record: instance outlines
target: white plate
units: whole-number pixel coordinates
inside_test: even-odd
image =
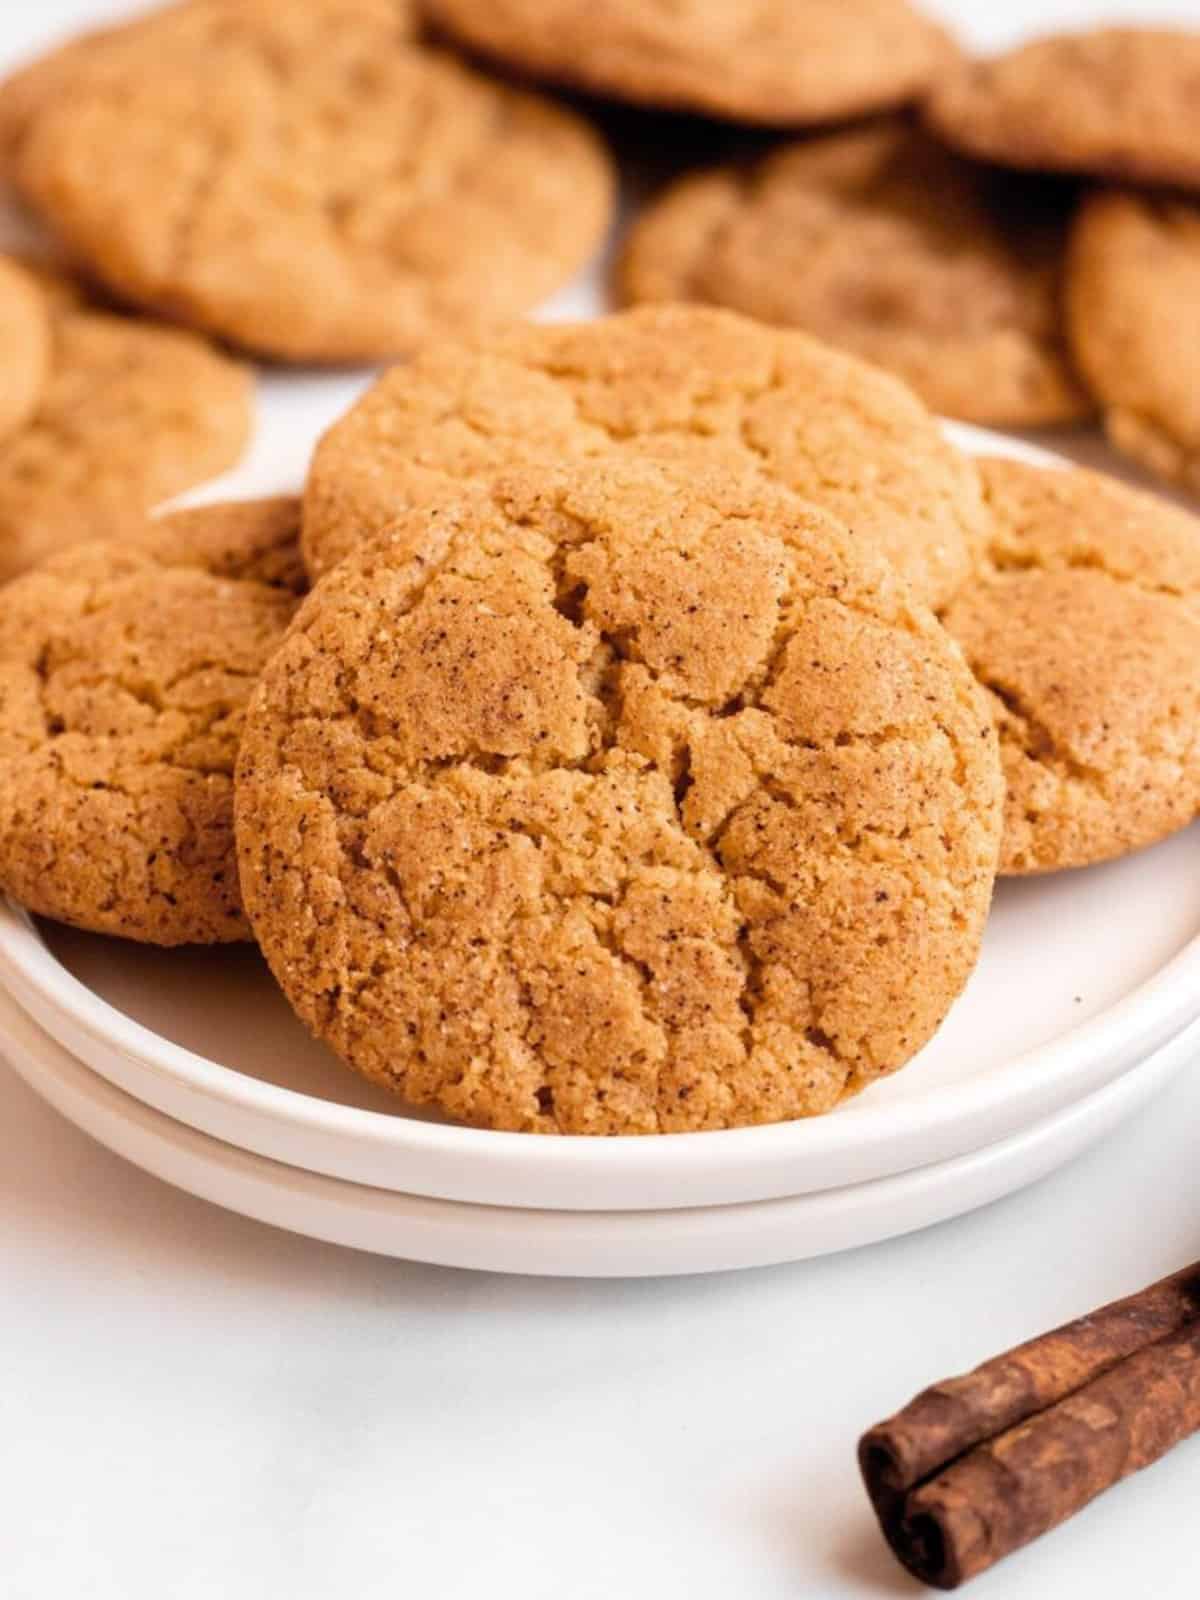
[[[966,1153],[1029,1127],[1131,1069],[1200,1015],[1200,830],[1192,829],[1137,857],[1087,871],[1000,885],[978,972],[937,1037],[907,1068],[822,1119],[728,1132],[611,1139],[553,1138],[479,1131],[425,1119],[351,1074],[303,1032],[253,949],[157,951],[36,923],[12,908],[0,908],[0,977],[34,1019],[73,1054],[137,1099],[218,1139],[306,1170],[400,1191],[484,1204],[606,1210],[718,1205],[794,1195],[874,1179]]]
[[[171,1184],[238,1213],[311,1237],[386,1255],[464,1268],[561,1276],[631,1276],[716,1271],[796,1260],[872,1243],[951,1218],[1026,1186],[1081,1153],[1141,1106],[1200,1051],[1200,1023],[1123,1077],[1025,1132],[966,1156],[902,1175],[800,1197],[686,1210],[583,1212],[479,1206],[400,1194],[299,1171],[211,1139],[156,1112],[81,1065],[0,995],[0,1029],[9,1058],[26,1081],[61,1113],[110,1149]]]
[[[872,1180],[966,1153],[1032,1125],[1130,1069],[1200,1014],[1200,853],[1195,830],[1133,859],[1089,871],[1001,885],[979,969],[939,1035],[906,1070],[824,1118],[768,1128],[636,1139],[538,1138],[445,1126],[368,1087],[307,1037],[252,950],[161,952],[35,925],[17,911],[0,912],[0,976],[42,1027],[88,1065],[145,1103],[218,1139],[306,1170],[404,1192],[493,1205],[606,1210],[745,1203]],[[302,465],[268,426],[260,442],[259,470],[273,464],[283,482],[294,482]],[[970,449],[1046,458],[1001,436],[955,425],[949,431]],[[294,380],[286,392],[293,404],[318,405],[317,380]],[[302,454],[320,417],[318,406],[289,437]],[[285,395],[266,417],[278,420]]]

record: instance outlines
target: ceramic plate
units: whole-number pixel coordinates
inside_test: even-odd
[[[1098,869],[1000,885],[980,966],[938,1036],[908,1067],[822,1119],[726,1132],[609,1139],[553,1138],[479,1131],[428,1120],[357,1078],[305,1034],[252,948],[157,951],[34,922],[13,908],[0,908],[0,977],[40,1026],[89,1066],[152,1107],[224,1141],[308,1170],[394,1190],[483,1204],[603,1210],[717,1205],[794,1195],[874,1179],[966,1153],[1031,1126],[1136,1066],[1200,1014],[1200,831],[1192,829],[1143,854]]]
[[[1200,1024],[1121,1078],[1033,1128],[973,1153],[902,1175],[799,1197],[709,1208],[624,1212],[542,1210],[479,1206],[394,1193],[299,1171],[214,1140],[151,1109],[80,1064],[0,995],[0,1028],[10,1060],[30,1085],[64,1115],[110,1149],[173,1185],[241,1214],[317,1239],[388,1255],[450,1266],[560,1276],[633,1276],[715,1271],[795,1260],[872,1243],[948,1219],[1027,1186],[1080,1153],[1131,1114],[1200,1052]]]

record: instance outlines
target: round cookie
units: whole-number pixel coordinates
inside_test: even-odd
[[[0,441],[0,581],[13,577],[52,552],[87,539],[120,537],[157,503],[234,465],[244,447],[251,427],[252,381],[249,373],[188,332],[101,313],[67,310],[53,320],[51,369],[34,416],[23,426]]]
[[[983,569],[942,617],[992,701],[1000,732],[1007,793],[1001,872],[1019,874],[1082,866],[1138,850],[1191,823],[1200,813],[1200,522],[1160,500],[1083,469],[1047,470],[999,459],[981,464],[995,527]]]
[[[900,105],[919,96],[954,55],[947,33],[902,0],[674,0],[426,0],[431,16],[456,38],[518,70],[651,107],[677,108],[750,123],[800,125],[840,119]]]
[[[226,566],[236,566],[239,539],[251,569],[266,546],[278,547],[285,517],[295,544],[298,507],[294,502],[264,502],[262,506],[216,507],[134,531],[131,543],[95,542],[61,553],[0,591],[0,889],[33,911],[85,929],[161,945],[239,940],[250,936],[241,908],[233,843],[232,775],[244,709],[258,675],[280,640],[297,603],[294,594],[251,578],[220,577],[202,567],[209,549],[222,549]]]
[[[36,282],[13,261],[0,256],[0,440],[28,420],[37,406],[46,379],[50,356],[51,336],[49,310]]]
[[[908,1060],[938,1025],[976,960],[1000,839],[1001,783],[993,725],[956,648],[890,569],[823,513],[739,475],[697,472],[687,487],[644,462],[614,461],[567,474],[526,470],[409,513],[326,577],[306,603],[251,703],[236,777],[239,862],[248,915],[273,971],[304,1022],[358,1070],[408,1097],[480,1126],[562,1133],[640,1133],[724,1127],[817,1114]]]
[[[701,307],[648,307],[578,325],[512,325],[471,340],[430,342],[410,363],[385,375],[322,440],[314,456],[305,495],[303,549],[311,572],[321,573],[403,509],[452,484],[483,478],[512,465],[580,460],[619,451],[671,462],[685,475],[719,465],[756,473],[830,511],[892,559],[922,598],[941,603],[969,573],[985,521],[976,468],[945,441],[937,424],[908,390],[894,379],[800,333],[769,328],[731,313]]]
[[[1148,183],[1200,187],[1200,145],[1196,137],[1196,84],[1200,74],[1200,32],[1164,29],[1112,28],[1036,39],[999,58],[963,62],[939,79],[924,109],[934,131],[952,145],[980,159],[1043,171],[1075,172]]]
[[[1097,193],[1083,204],[1072,236],[1066,294],[1068,324],[1078,365],[1102,404],[1107,433],[1116,447],[1156,474],[1200,494],[1200,394],[1195,377],[1200,367],[1200,328],[1194,311],[1200,302],[1200,206],[1179,199],[1115,191]]]
[[[780,147],[752,165],[720,167],[676,182],[634,225],[618,270],[618,292],[625,302],[694,301],[726,306],[770,323],[799,328],[893,371],[938,412],[989,425],[1032,426],[1080,419],[1093,409],[1070,370],[1059,303],[1070,196],[1058,185],[1014,178],[961,160],[906,121],[896,120]]]
[[[18,189],[79,260],[119,297],[257,351],[291,360],[354,361],[404,353],[429,334],[523,311],[563,284],[599,245],[611,217],[615,190],[611,160],[590,125],[561,106],[474,72],[451,55],[415,46],[393,0],[310,0],[290,6],[271,0],[196,0],[124,30],[70,68],[70,92],[37,105],[17,143],[14,168]]]

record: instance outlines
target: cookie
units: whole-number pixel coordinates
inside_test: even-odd
[[[129,533],[128,540],[151,552],[160,562],[172,566],[195,566],[217,577],[245,580],[300,596],[307,592],[308,580],[298,544],[299,502],[292,496],[226,502],[177,511],[148,521],[143,529]]]
[[[217,566],[236,567],[240,542],[251,569],[266,545],[278,548],[285,517],[295,544],[296,503],[266,502],[262,506],[216,507],[131,532],[131,543],[95,542],[61,553],[0,591],[0,889],[34,912],[86,929],[160,945],[238,940],[249,937],[238,890],[232,827],[232,773],[245,706],[258,675],[281,638],[297,603],[294,594],[251,578],[220,577],[202,567],[210,549],[221,551]]]
[[[1085,33],[1039,38],[999,58],[960,63],[939,80],[925,107],[934,132],[971,156],[1012,166],[1189,187],[1200,187],[1200,146],[1196,138],[1196,84],[1200,74],[1200,32],[1164,29],[1108,28]]]
[[[1000,460],[983,463],[983,479],[995,526],[982,573],[946,610],[943,620],[990,696],[999,726],[1007,789],[1001,871],[1026,874],[1082,866],[1130,853],[1190,824],[1200,813],[1200,522],[1161,500],[1082,469],[1048,470]]]
[[[212,9],[213,0],[177,0],[170,4],[155,6],[130,21],[77,34],[48,52],[30,60],[0,81],[0,176],[11,170],[19,145],[40,111],[56,100],[71,97],[76,75],[102,72],[110,61],[117,67],[135,50],[143,60],[152,60],[159,49],[180,38],[184,29],[195,26],[195,18]],[[397,40],[418,39],[421,32],[412,0],[305,0],[309,10],[335,3],[346,16],[355,13],[374,21],[382,21]],[[245,0],[242,11],[256,10],[270,16],[270,0]]]
[[[474,72],[448,54],[415,46],[394,0],[307,0],[300,6],[268,0],[195,0],[128,29],[71,67],[69,92],[38,104],[17,142],[13,174],[23,196],[95,276],[123,299],[261,353],[296,361],[355,361],[405,353],[429,334],[524,311],[564,283],[599,245],[615,202],[613,166],[599,138],[579,116],[555,104]]]
[[[744,476],[695,472],[687,486],[646,463],[620,459],[561,473],[525,470],[407,514],[318,585],[268,669],[249,711],[236,780],[239,863],[248,913],[272,969],[305,1024],[363,1074],[477,1126],[612,1135],[725,1127],[817,1114],[906,1062],[934,1031],[973,967],[988,906],[999,839],[1001,786],[994,727],[956,648],[885,563],[824,514]]]
[[[119,43],[129,25],[90,31],[75,37],[44,55],[31,60],[0,80],[0,178],[10,179],[17,149],[37,112],[55,99],[69,93],[72,73],[99,56],[110,43]],[[165,8],[162,15],[182,7]]]
[[[756,124],[801,125],[845,118],[903,104],[919,96],[955,54],[946,33],[903,0],[754,0],[690,0],[669,4],[652,0],[428,0],[427,10],[454,38],[520,71],[652,107],[676,108]]]
[[[67,310],[53,320],[50,372],[35,413],[24,426],[0,440],[0,581],[13,577],[52,552],[86,539],[119,537],[153,505],[234,465],[244,447],[251,427],[252,381],[249,373],[188,332],[100,313]]]
[[[649,307],[574,326],[511,325],[474,340],[431,342],[408,364],[385,375],[319,443],[305,494],[303,548],[311,572],[322,572],[406,507],[452,483],[480,479],[511,465],[634,453],[673,463],[684,475],[719,464],[760,475],[830,511],[891,558],[923,598],[938,602],[951,596],[970,570],[985,521],[976,468],[945,441],[936,423],[907,389],[888,376],[799,333],[772,329],[727,312],[700,307]]]
[[[0,256],[0,440],[27,421],[37,407],[46,379],[50,356],[51,338],[49,309],[35,281],[15,262]]]
[[[685,177],[651,205],[634,226],[617,273],[618,296],[628,303],[690,301],[726,306],[773,324],[800,328],[896,373],[936,411],[980,423],[1028,427],[1079,419],[1093,409],[1069,367],[1059,296],[1071,194],[1056,184],[1004,175],[957,158],[907,121],[897,120],[782,146],[753,164],[732,165]]]
[[[1116,191],[1098,193],[1084,204],[1073,234],[1067,281],[1068,323],[1078,365],[1101,402],[1108,434],[1116,447],[1161,477],[1200,493],[1200,398],[1195,379],[1200,366],[1200,330],[1194,312],[1200,300],[1200,206],[1179,199]]]

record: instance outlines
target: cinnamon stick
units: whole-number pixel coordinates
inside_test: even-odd
[[[888,1543],[909,1572],[933,1586],[951,1590],[1070,1517],[1105,1489],[1156,1460],[1200,1426],[1200,1263],[1028,1343],[966,1374],[926,1389],[894,1417],[869,1430],[860,1441],[859,1458],[864,1481]]]

